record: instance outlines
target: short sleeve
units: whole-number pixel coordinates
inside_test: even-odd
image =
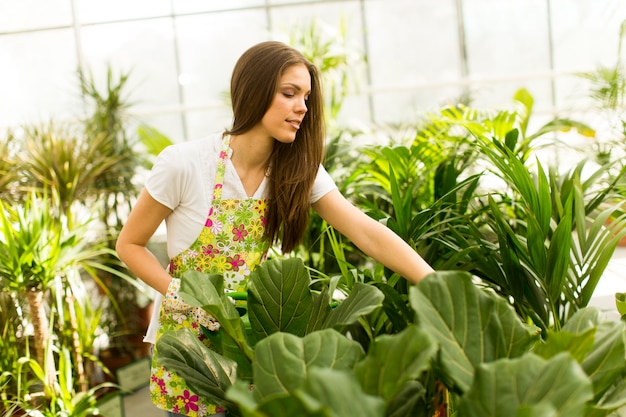
[[[173,210],[180,204],[181,196],[185,186],[187,173],[186,170],[187,164],[180,164],[181,158],[179,147],[174,146],[168,146],[158,155],[145,184],[147,190],[152,197],[160,203]]]
[[[311,193],[311,204],[315,203],[321,199],[325,195],[329,192],[337,188],[336,184],[322,165],[320,165]]]

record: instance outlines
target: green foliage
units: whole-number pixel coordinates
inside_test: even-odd
[[[41,398],[35,398],[30,402],[23,400],[18,402],[19,408],[27,412],[29,416],[40,417],[86,417],[98,414],[98,401],[106,401],[113,394],[109,394],[99,399],[98,397],[102,390],[115,387],[110,383],[103,383],[95,386],[83,392],[76,392],[73,376],[71,356],[68,348],[63,348],[59,355],[58,375],[54,377],[54,385],[46,384],[49,377],[44,369],[35,360],[29,360],[25,362],[43,385],[45,396]]]
[[[30,193],[23,206],[12,207],[4,202],[0,202],[0,289],[12,291],[25,292],[33,289],[42,291],[49,288],[56,277],[78,263],[84,255],[88,242],[82,237],[84,230],[69,230],[60,213],[56,212],[50,198]]]
[[[137,130],[137,132],[140,141],[150,156],[156,156],[164,149],[168,146],[172,145],[173,143],[171,139],[153,127],[145,125],[140,125]]]
[[[512,307],[505,300],[485,292],[476,291],[468,273],[448,272],[439,272],[436,279],[426,279],[421,285],[411,288],[410,297],[410,304],[416,312],[419,326],[439,342],[441,349],[438,366],[443,370],[446,385],[458,392],[465,392],[471,384],[476,366],[485,362],[490,362],[503,358],[515,358],[526,352],[538,336],[538,331],[536,327],[521,322]]]
[[[566,353],[561,353],[548,362],[532,354],[517,359],[505,359],[480,366],[477,370],[473,386],[463,398],[459,405],[458,417],[514,416],[523,413],[534,416],[539,415],[552,416],[563,415],[579,417],[585,416],[585,405],[592,397],[591,384],[579,365]]]
[[[0,198],[8,200],[16,197],[12,195],[15,188],[16,188],[16,184],[19,180],[19,176],[17,170],[17,152],[14,138],[10,133],[5,136],[0,136],[0,153],[3,157],[0,160]]]
[[[539,329],[522,321],[507,300],[490,290],[476,286],[466,272],[437,272],[410,289],[410,305],[416,318],[398,333],[377,336],[366,348],[334,328],[323,328],[298,335],[280,330],[288,328],[300,334],[305,326],[292,327],[292,320],[315,310],[310,303],[306,309],[298,310],[307,295],[294,280],[305,276],[294,272],[303,265],[295,259],[267,261],[272,265],[261,274],[253,274],[256,302],[273,306],[276,292],[291,300],[266,310],[266,315],[249,325],[268,328],[248,333],[247,338],[258,334],[262,338],[249,347],[253,351],[250,377],[240,378],[238,361],[206,346],[185,330],[164,334],[156,344],[161,361],[188,380],[193,391],[227,408],[232,415],[262,417],[272,415],[328,416],[433,416],[432,392],[428,388],[433,378],[442,381],[451,392],[457,416],[547,415],[605,416],[626,404],[626,352],[626,323],[603,321],[597,309],[587,307],[575,313],[561,331],[550,331],[545,339],[539,339]],[[214,314],[228,317],[231,313],[219,313],[219,309],[231,310],[228,304],[205,298],[203,291],[182,293],[185,300]],[[203,275],[194,273],[183,276],[183,289],[220,281],[219,275]],[[218,333],[226,333],[233,339],[241,337],[226,325]],[[277,285],[280,290],[257,290]]]
[[[82,135],[70,126],[57,126],[51,123],[47,125],[27,127],[25,135],[21,142],[21,150],[19,154],[17,164],[21,178],[20,189],[33,189],[39,192],[56,193],[58,197],[58,202],[65,213],[69,213],[71,208],[74,203],[90,204],[100,196],[101,191],[94,187],[95,181],[106,172],[115,169],[116,160],[108,156],[111,143],[105,135],[94,135],[87,142]]]
[[[462,270],[470,272],[504,296],[511,299],[519,315],[544,329],[559,328],[579,309],[587,305],[619,241],[625,234],[626,218],[620,205],[612,205],[626,171],[613,175],[607,165],[593,166],[584,158],[571,169],[565,170],[547,165],[534,156],[537,150],[555,141],[551,136],[558,131],[575,129],[583,136],[593,136],[595,132],[583,123],[564,118],[556,118],[530,132],[534,100],[528,91],[521,89],[514,96],[515,111],[482,112],[466,107],[448,107],[427,116],[411,137],[385,145],[365,145],[358,153],[367,160],[353,169],[341,184],[360,208],[392,229],[419,253],[437,270]],[[376,281],[388,284],[406,301],[408,287],[405,281],[376,265],[368,272],[370,259],[351,256],[359,250],[344,239],[337,242],[331,229],[326,233],[338,265],[327,262],[314,265],[329,268],[321,271],[326,276],[341,275],[340,286],[346,291],[356,282]],[[390,327],[378,325],[396,313],[386,308],[378,321],[369,323],[378,332]],[[324,253],[308,254],[309,258],[324,258]],[[402,329],[402,319],[393,325]]]
[[[626,315],[626,293],[616,293],[616,303],[617,309],[619,313],[622,317],[623,319]]]

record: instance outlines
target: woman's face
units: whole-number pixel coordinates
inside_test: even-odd
[[[264,133],[273,138],[283,143],[290,143],[294,141],[303,119],[307,111],[307,102],[311,89],[311,78],[307,68],[304,64],[295,64],[287,69],[278,82],[277,89],[271,104],[260,122],[260,126]]]

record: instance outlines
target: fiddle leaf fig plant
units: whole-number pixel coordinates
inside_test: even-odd
[[[539,328],[522,322],[509,303],[504,299],[486,291],[478,291],[472,281],[469,273],[457,272],[437,272],[437,279],[426,279],[420,285],[410,288],[410,304],[416,312],[419,326],[438,341],[441,350],[437,366],[441,368],[447,386],[464,393],[472,383],[475,367],[482,363],[494,361],[503,358],[516,358],[527,352],[539,336]]]
[[[440,381],[449,390],[451,404],[458,417],[537,416],[607,416],[626,404],[626,322],[605,321],[596,308],[588,307],[578,310],[561,330],[550,330],[542,340],[539,328],[522,320],[508,300],[487,287],[477,285],[471,274],[461,271],[438,271],[410,288],[408,301],[414,319],[395,334],[380,334],[365,346],[345,334],[349,322],[381,310],[383,293],[374,285],[358,284],[336,308],[331,308],[327,291],[310,291],[308,273],[300,259],[267,260],[250,277],[247,315],[237,318],[237,309],[223,292],[222,276],[188,272],[182,277],[182,295],[185,300],[226,321],[219,332],[209,336],[211,349],[187,330],[163,334],[157,343],[157,351],[163,363],[188,381],[190,388],[228,410],[230,415],[248,417],[289,416],[354,417],[358,416],[429,417],[437,414],[435,395],[430,388],[433,380]],[[241,353],[244,348],[250,356]]]
[[[565,416],[580,417],[584,416],[585,403],[593,397],[590,382],[577,362],[568,353],[561,353],[549,361],[532,354],[512,359],[503,359],[479,366],[476,371],[475,382],[460,403],[458,417],[502,416],[519,416],[521,411],[529,416]]]

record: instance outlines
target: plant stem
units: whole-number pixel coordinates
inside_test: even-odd
[[[54,386],[56,371],[52,350],[47,347],[50,338],[49,333],[49,324],[43,304],[43,298],[44,292],[35,287],[27,288],[26,295],[31,312],[31,316],[34,332],[34,340],[36,351],[37,359],[44,370],[45,374],[45,383],[51,388]]]

